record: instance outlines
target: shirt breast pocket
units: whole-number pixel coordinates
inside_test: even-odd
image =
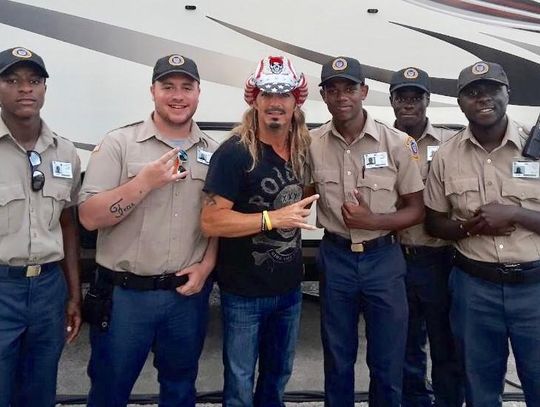
[[[505,179],[502,184],[502,192],[501,194],[506,201],[523,207],[523,208],[540,211],[540,182],[536,179],[527,180]]]
[[[71,183],[57,182],[48,181],[43,185],[43,197],[49,198],[49,202],[44,205],[43,219],[48,219],[49,230],[54,229],[58,224],[62,210],[71,202]]]
[[[208,170],[208,166],[207,166],[203,164],[197,164],[199,165],[194,165],[189,169],[190,173],[190,176],[192,180],[204,183],[205,181]]]
[[[366,178],[358,178],[357,186],[364,199],[369,205],[372,212],[379,213],[389,213],[395,211],[395,204],[397,199],[397,195],[395,185],[395,178],[388,176],[370,174],[366,174]]]
[[[20,229],[23,222],[23,218],[25,214],[26,201],[25,193],[22,184],[14,184],[12,185],[4,185],[0,186],[0,237],[12,233],[14,233]]]
[[[128,162],[127,165],[127,175],[130,179],[134,177],[143,169],[146,164],[147,163],[137,162]]]
[[[320,196],[320,199],[316,203],[327,208],[335,207],[339,209],[342,205],[343,201],[343,186],[341,185],[340,174],[337,170],[318,170],[313,172],[313,180],[315,184],[317,192]]]
[[[468,218],[475,213],[477,209],[481,206],[481,202],[478,178],[453,178],[445,182],[445,195],[450,201],[453,207],[458,209],[464,217]]]

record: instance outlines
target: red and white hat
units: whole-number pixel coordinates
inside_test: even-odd
[[[281,56],[270,56],[264,58],[260,61],[254,74],[249,77],[245,83],[244,96],[245,101],[250,105],[252,105],[260,91],[279,94],[282,93],[292,92],[295,97],[297,105],[300,106],[304,103],[308,95],[307,82],[303,74],[298,75],[291,62],[288,58]]]

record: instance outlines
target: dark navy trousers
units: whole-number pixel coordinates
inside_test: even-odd
[[[426,407],[434,405],[438,407],[461,407],[464,400],[463,373],[456,352],[449,319],[450,303],[448,280],[452,265],[454,250],[451,246],[443,247],[428,247],[410,248],[405,255],[407,266],[406,286],[409,309],[409,319],[403,385],[402,407]],[[428,336],[432,366],[432,389],[427,380],[427,342]]]
[[[540,407],[540,283],[508,284],[496,284],[467,274],[458,267],[453,267],[450,277],[449,286],[452,298],[451,313],[451,324],[456,340],[458,353],[465,366],[466,384],[466,401],[468,407],[494,407],[501,406],[510,342],[515,359],[517,371],[525,396],[527,407]]]
[[[11,273],[7,267],[0,266],[0,407],[54,407],[55,403],[58,363],[65,341],[65,310],[67,291],[64,275],[59,265],[55,265],[38,276],[29,278]]]
[[[209,278],[200,293],[190,296],[184,296],[172,290],[139,291],[115,286],[113,293],[113,303],[109,330],[104,333],[92,325],[90,331],[91,355],[88,368],[91,385],[88,401],[89,407],[124,407],[128,404],[129,396],[137,378],[142,369],[150,350],[154,352],[154,365],[158,372],[158,379],[160,386],[159,407],[194,407],[196,399],[195,381],[198,373],[198,361],[204,344],[209,312],[208,299],[212,284]]]
[[[370,371],[369,402],[371,407],[399,407],[401,403],[402,378],[406,339],[408,310],[405,285],[406,266],[400,246],[396,243],[384,246],[362,253],[353,253],[348,249],[337,245],[326,238],[322,239],[317,263],[320,272],[321,324],[324,358],[325,388],[325,406],[330,407],[354,407],[354,366],[357,358],[358,342],[358,321],[360,313],[364,314],[366,325],[367,351],[367,364]]]

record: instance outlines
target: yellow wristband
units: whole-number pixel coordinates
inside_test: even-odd
[[[266,229],[268,230],[272,230],[272,224],[270,220],[270,217],[267,210],[264,210],[263,213],[264,220],[266,224]]]

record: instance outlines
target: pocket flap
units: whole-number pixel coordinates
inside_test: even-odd
[[[516,179],[504,179],[502,185],[502,196],[510,196],[515,197],[519,199],[533,199],[540,200],[540,183],[535,180],[528,181]]]
[[[468,191],[479,191],[479,182],[478,178],[450,178],[445,184],[445,191],[446,195],[455,194],[462,194]]]
[[[379,175],[374,175],[370,174],[368,178],[359,178],[358,181],[357,186],[367,187],[373,190],[386,190],[393,191],[395,184],[395,178],[391,177],[387,177]]]
[[[47,179],[43,187],[43,196],[50,197],[58,201],[62,200],[67,201],[71,201],[71,184],[65,183],[52,182]]]
[[[128,162],[127,165],[127,176],[131,178],[136,176],[142,169],[147,163],[135,162]]]
[[[313,172],[313,180],[317,183],[324,183],[328,182],[335,183],[339,183],[340,181],[340,172],[337,170],[317,170]]]
[[[198,164],[191,166],[189,169],[191,178],[204,181],[206,177],[208,170],[208,166],[207,166],[203,164]]]
[[[25,194],[23,186],[20,184],[14,184],[10,185],[0,185],[0,206],[5,206],[10,202],[14,200],[25,199]]]

